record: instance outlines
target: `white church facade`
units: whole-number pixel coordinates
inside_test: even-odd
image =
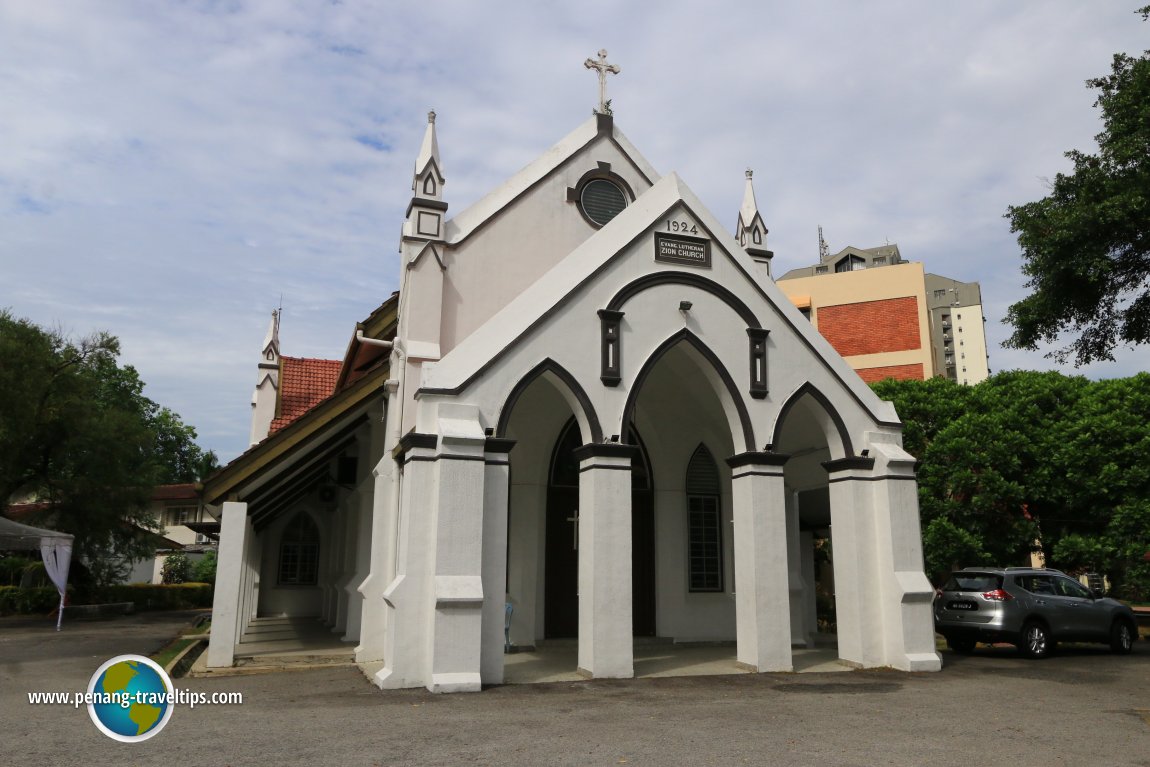
[[[637,636],[684,642],[729,642],[740,665],[759,672],[792,670],[792,648],[810,646],[826,627],[818,599],[831,600],[839,659],[854,666],[939,670],[930,608],[933,591],[923,572],[914,458],[901,448],[901,426],[892,404],[880,400],[776,287],[770,275],[765,226],[748,179],[735,233],[728,233],[676,174],[659,175],[602,110],[470,209],[450,217],[433,113],[419,154],[400,249],[401,290],[358,326],[343,359],[324,368],[331,378],[291,417],[293,389],[322,366],[281,358],[276,323],[268,334],[253,406],[253,446],[205,484],[206,501],[223,505],[220,555],[208,666],[230,666],[247,623],[259,615],[313,616],[355,645],[356,661],[383,666],[373,679],[382,688],[422,686],[434,691],[465,691],[503,682],[505,650],[557,638],[578,639],[577,670],[590,678],[630,678]]]

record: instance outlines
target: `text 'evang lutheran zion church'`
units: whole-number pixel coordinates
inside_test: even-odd
[[[593,678],[633,677],[635,642],[644,636],[675,643],[728,643],[732,661],[751,671],[789,671],[794,650],[820,639],[817,600],[834,600],[838,658],[849,666],[939,670],[931,613],[932,587],[924,575],[914,459],[901,448],[901,425],[892,405],[879,399],[771,278],[764,224],[749,179],[733,237],[674,172],[661,177],[616,126],[602,88],[610,66],[599,52],[600,107],[591,119],[470,208],[449,219],[433,112],[419,153],[400,248],[400,290],[359,324],[341,362],[281,357],[275,318],[263,350],[253,408],[252,447],[205,483],[205,502],[222,506],[221,539],[208,667],[232,666],[246,631],[259,616],[311,616],[331,627],[381,688],[424,686],[433,691],[468,691],[504,681],[505,650],[531,648],[552,637],[578,641],[572,670]]]

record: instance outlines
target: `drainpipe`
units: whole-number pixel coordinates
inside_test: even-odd
[[[393,341],[383,340],[368,337],[364,336],[362,328],[357,328],[355,339],[361,343],[368,345],[377,346],[383,348],[389,349],[393,348]]]

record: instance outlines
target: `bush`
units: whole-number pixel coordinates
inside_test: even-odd
[[[0,586],[21,586],[26,572],[38,572],[41,582],[46,580],[42,559],[34,559],[22,556],[0,557]]]
[[[166,556],[161,571],[162,580],[163,584],[181,584],[188,581],[191,571],[191,564],[186,555],[178,552]]]
[[[115,602],[134,602],[137,610],[155,610],[186,609],[212,606],[212,585],[205,583],[182,583],[178,584],[131,584],[107,586],[97,590],[98,601],[106,603]]]
[[[17,614],[40,614],[49,613],[59,605],[59,593],[55,587],[42,587],[23,589],[16,586],[0,586],[0,615]]]

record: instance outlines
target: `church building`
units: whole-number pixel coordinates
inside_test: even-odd
[[[505,651],[556,638],[576,639],[578,672],[590,678],[631,678],[636,638],[730,643],[739,664],[753,671],[791,671],[793,647],[808,647],[826,627],[825,602],[832,604],[838,657],[850,666],[939,670],[931,612],[932,588],[924,575],[914,459],[901,448],[901,425],[892,404],[880,400],[772,281],[765,224],[747,173],[744,201],[731,234],[675,173],[660,175],[618,128],[602,94],[592,117],[473,206],[452,216],[433,112],[416,161],[399,254],[400,288],[355,328],[343,358],[337,362],[281,357],[277,318],[265,341],[253,407],[252,447],[205,483],[205,501],[222,505],[221,541],[208,666],[231,666],[243,631],[257,615],[314,616],[354,645],[356,661],[382,667],[372,678],[380,688],[425,687],[433,691],[470,691],[503,681]]]

